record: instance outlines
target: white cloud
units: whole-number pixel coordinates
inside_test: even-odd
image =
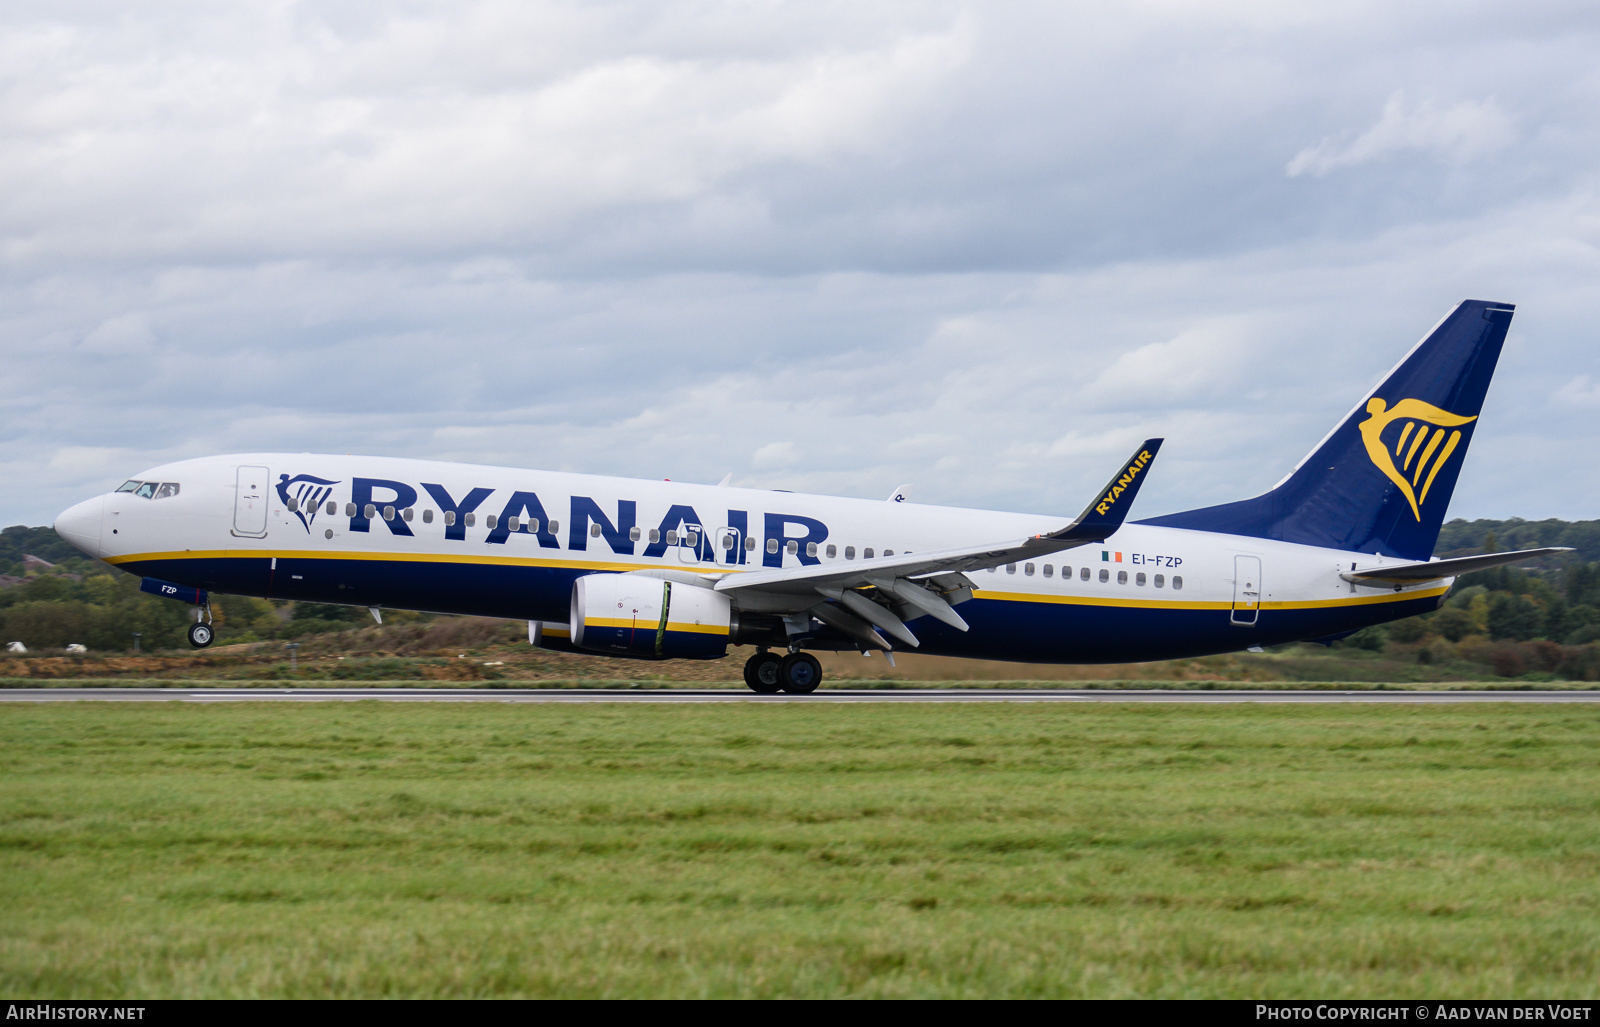
[[[110,355],[125,355],[141,353],[155,340],[147,315],[135,313],[120,315],[106,320],[84,336],[80,349],[87,353]]]
[[[1289,178],[1309,174],[1320,177],[1340,168],[1359,166],[1407,152],[1425,153],[1458,162],[1497,152],[1511,143],[1515,136],[1515,121],[1496,99],[1470,100],[1443,107],[1427,99],[1408,108],[1402,92],[1397,92],[1388,99],[1379,121],[1348,143],[1329,136],[1315,146],[1300,150],[1285,168]]]
[[[777,441],[759,447],[751,456],[750,463],[753,468],[764,469],[785,468],[793,465],[798,460],[799,456],[793,441]]]
[[[1565,407],[1588,408],[1600,407],[1600,381],[1593,380],[1589,374],[1574,376],[1553,393],[1552,399],[1555,403]]]

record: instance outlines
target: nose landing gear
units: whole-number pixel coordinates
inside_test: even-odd
[[[823,674],[819,661],[808,653],[797,651],[782,657],[762,649],[748,660],[744,669],[745,682],[753,691],[763,694],[774,694],[780,691],[793,694],[807,694],[815,691],[821,682]]]

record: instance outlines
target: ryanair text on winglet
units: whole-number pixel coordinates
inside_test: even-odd
[[[1120,495],[1130,487],[1133,481],[1154,457],[1146,450],[1142,450],[1129,465],[1126,470],[1116,481],[1101,500],[1096,503],[1095,510],[1099,515],[1105,515],[1110,507],[1114,505]]]

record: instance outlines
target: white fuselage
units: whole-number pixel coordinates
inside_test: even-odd
[[[574,577],[597,572],[674,571],[708,575],[873,559],[1025,538],[1062,528],[1066,518],[693,484],[379,457],[243,454],[178,462],[150,469],[135,480],[179,486],[164,499],[117,491],[76,506],[57,522],[64,537],[100,558],[138,574],[224,593],[564,622]],[[1120,662],[1228,651],[1289,640],[1327,636],[1434,608],[1448,591],[1448,579],[1395,589],[1350,584],[1340,572],[1385,565],[1382,557],[1231,535],[1128,523],[1106,540],[1035,561],[972,572],[973,599],[960,607],[973,629],[959,633],[928,621],[921,651],[1037,662]]]

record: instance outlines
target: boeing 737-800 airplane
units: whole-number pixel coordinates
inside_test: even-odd
[[[59,515],[55,530],[85,552],[144,578],[143,589],[198,606],[191,644],[210,644],[209,592],[364,606],[526,619],[533,645],[640,659],[719,658],[736,642],[758,646],[744,677],[757,692],[810,692],[821,682],[820,665],[806,650],[895,650],[1027,662],[1129,662],[1211,654],[1298,640],[1326,640],[1439,607],[1460,573],[1563,550],[1543,549],[1439,561],[1429,560],[1512,316],[1511,305],[1466,300],[1454,309],[1271,491],[1250,500],[1123,523],[1162,440],[1141,445],[1077,519],[910,504],[898,492],[887,502],[380,457],[250,454],[188,460],[156,467]]]

